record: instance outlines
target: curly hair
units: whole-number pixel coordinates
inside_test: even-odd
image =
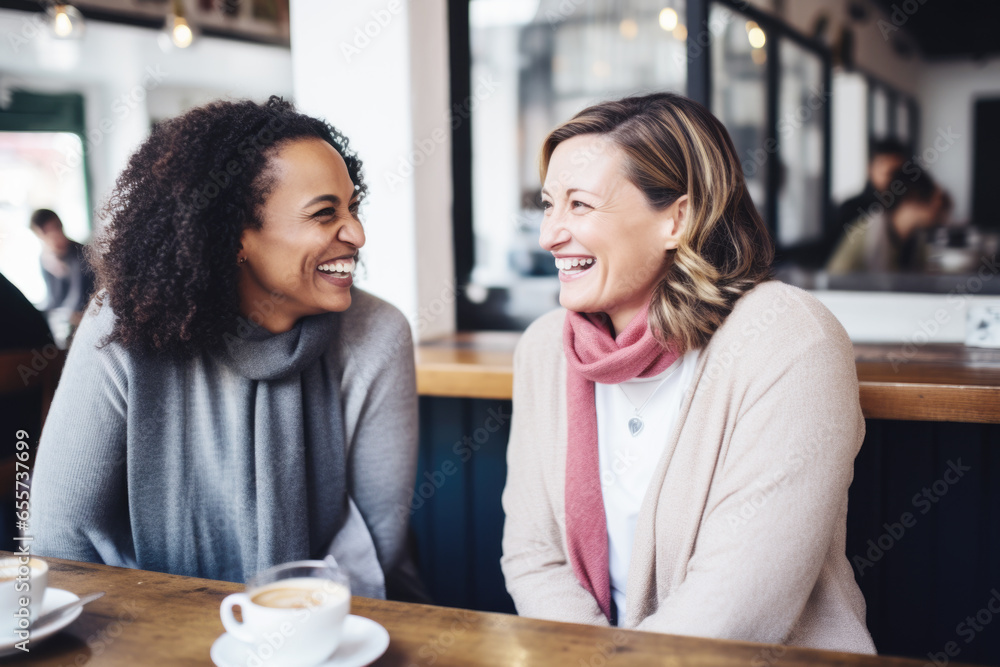
[[[600,103],[585,109],[550,133],[543,144],[540,163],[541,179],[545,179],[552,153],[561,142],[579,135],[594,134],[623,153],[626,177],[644,194],[649,206],[662,211],[686,193],[689,197],[689,213],[678,247],[667,252],[662,275],[654,289],[649,310],[649,326],[663,344],[675,346],[680,352],[704,346],[732,310],[737,300],[754,286],[772,277],[773,246],[767,229],[746,188],[741,163],[726,129],[705,107],[685,97],[670,93],[659,93]]]
[[[99,301],[108,300],[116,315],[113,329],[103,344],[116,342],[131,351],[166,353],[187,357],[220,345],[225,334],[236,329],[239,322],[238,268],[237,257],[244,229],[261,229],[260,209],[274,184],[268,160],[283,143],[296,139],[319,138],[333,146],[344,159],[360,203],[367,192],[362,175],[362,163],[343,134],[324,121],[297,112],[291,103],[273,95],[264,105],[247,100],[213,102],[156,125],[147,140],[131,156],[103,210],[105,228],[89,250],[91,264],[96,270]]]

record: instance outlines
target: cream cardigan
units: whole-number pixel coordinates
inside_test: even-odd
[[[842,326],[818,300],[803,290],[770,280],[744,294],[704,348],[677,423],[659,461],[639,513],[629,571],[626,615],[618,621],[622,627],[675,634],[776,643],[866,653],[876,652],[865,624],[865,603],[845,553],[847,502],[854,460],[865,435],[852,345]],[[579,585],[566,556],[564,491],[567,430],[566,363],[562,348],[563,309],[544,315],[527,329],[515,351],[512,431],[508,447],[508,477],[502,500],[506,516],[501,563],[508,590],[522,616],[607,626],[594,598]]]

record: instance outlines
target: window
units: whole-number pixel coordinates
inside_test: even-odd
[[[827,199],[826,186],[826,147],[824,142],[827,132],[825,109],[828,105],[828,98],[824,95],[826,70],[823,58],[787,38],[779,43],[780,65],[779,114],[777,128],[779,147],[780,168],[777,186],[777,243],[779,247],[795,246],[820,239],[823,234]]]
[[[864,75],[868,83],[869,99],[869,141],[876,141],[890,138],[895,139],[912,148],[917,138],[918,108],[916,101],[913,97],[899,91],[871,76]]]
[[[0,132],[0,272],[19,288],[28,299],[37,305],[44,301],[46,293],[39,266],[41,244],[28,226],[31,213],[38,208],[50,208],[56,211],[63,221],[67,236],[82,243],[88,240],[90,230],[85,181],[82,162],[72,157],[82,155],[82,145],[79,136],[69,133],[25,132]]]
[[[823,237],[828,206],[829,102],[830,57],[825,47],[803,37],[769,15],[730,1],[717,0],[710,5],[709,24],[715,27],[711,50],[711,110],[728,129],[742,164],[747,186],[756,206],[772,232],[781,259],[783,251],[819,242]],[[784,255],[795,260],[794,251]]]
[[[762,214],[766,213],[762,203],[766,202],[768,161],[771,157],[765,148],[769,136],[768,123],[768,76],[766,64],[767,55],[763,44],[755,47],[750,42],[750,30],[763,32],[757,23],[719,3],[713,3],[710,16],[710,24],[719,27],[711,45],[711,69],[712,97],[709,105],[712,111],[727,128],[742,164],[748,191]]]

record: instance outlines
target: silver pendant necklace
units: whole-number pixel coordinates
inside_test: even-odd
[[[641,417],[641,412],[646,406],[662,385],[681,367],[683,360],[679,359],[676,366],[660,382],[641,405],[637,409],[620,384],[617,385],[629,403],[634,409],[634,416],[629,419],[628,424],[628,429],[632,437],[637,437],[642,431],[644,427],[644,423]]]

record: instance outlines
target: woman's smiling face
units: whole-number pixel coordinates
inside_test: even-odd
[[[351,303],[350,293],[358,250],[365,244],[365,235],[358,217],[358,200],[345,161],[333,146],[319,138],[291,140],[280,146],[269,160],[267,177],[271,179],[270,190],[260,211],[261,229],[246,229],[242,235],[241,270],[239,286],[241,312],[247,316],[255,313],[264,320],[260,325],[274,333],[290,329],[298,319],[309,315],[347,310]]]
[[[588,134],[568,138],[556,147],[549,162],[542,194],[545,217],[541,228],[540,245],[554,255],[561,283],[560,302],[563,307],[576,312],[605,313],[611,317],[616,332],[620,332],[643,306],[667,267],[666,250],[677,247],[682,227],[676,220],[683,220],[687,199],[685,195],[664,210],[658,212],[649,205],[645,196],[625,175],[623,155],[606,137]]]

